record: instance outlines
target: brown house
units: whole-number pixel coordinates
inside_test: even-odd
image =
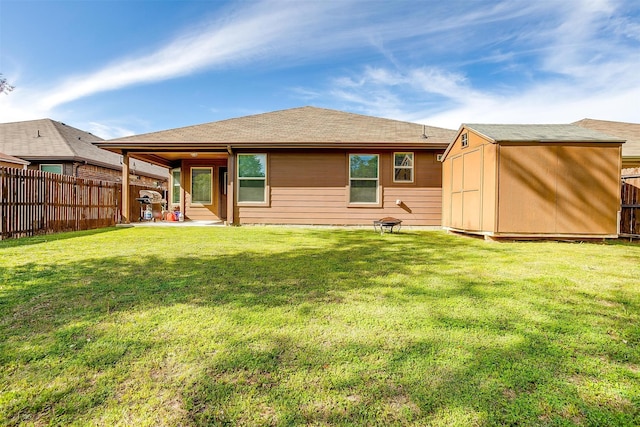
[[[120,181],[122,177],[122,160],[121,156],[99,148],[93,144],[103,140],[92,134],[50,119],[37,120],[8,123],[0,123],[0,151],[28,161],[28,169],[38,169],[49,172],[89,179],[108,181]],[[168,173],[166,168],[137,160],[130,163],[130,183],[148,186],[166,187]]]
[[[620,189],[621,147],[624,140],[591,130],[572,125],[513,125],[463,124],[446,151],[443,160],[443,226],[449,230],[483,235],[489,238],[616,238],[618,233],[618,213],[620,209]]]
[[[456,132],[451,130],[312,107],[302,107],[101,142],[96,145],[129,158],[141,159],[171,168],[170,203],[188,219],[225,221],[235,224],[370,224],[381,217],[392,216],[402,220],[404,224],[441,226],[441,165],[439,158]]]
[[[583,119],[572,124],[600,132],[626,140],[622,148],[622,168],[624,169],[640,167],[640,124],[636,123],[632,123],[611,121],[588,119]]]

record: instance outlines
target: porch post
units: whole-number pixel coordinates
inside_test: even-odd
[[[180,216],[183,221],[186,220],[186,190],[185,186],[186,180],[186,174],[188,170],[191,174],[190,169],[187,168],[184,160],[181,160],[180,169],[180,199],[179,197]]]
[[[227,147],[228,152],[227,167],[227,223],[231,225],[235,223],[234,213],[235,211],[235,197],[234,193],[235,185],[235,155],[232,150],[230,146]]]
[[[129,196],[129,157],[128,152],[124,151],[122,153],[122,185],[121,198],[122,196],[121,205],[121,223],[127,224],[130,223],[129,213],[130,215]]]

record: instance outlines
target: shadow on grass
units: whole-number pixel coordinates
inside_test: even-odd
[[[606,370],[622,369],[622,384],[634,377],[618,365],[639,363],[637,336],[626,343],[606,339],[601,330],[624,331],[632,318],[617,308],[615,316],[607,317],[608,307],[593,302],[592,294],[575,294],[556,302],[557,289],[503,278],[482,279],[465,265],[488,263],[494,258],[509,257],[512,248],[435,233],[423,233],[380,236],[355,232],[318,230],[306,234],[321,243],[309,246],[303,244],[278,252],[207,253],[207,247],[192,256],[103,257],[64,264],[30,263],[16,267],[3,276],[5,283],[14,283],[0,294],[1,332],[6,339],[0,344],[0,362],[6,372],[14,372],[17,366],[52,366],[52,375],[78,366],[98,379],[70,379],[63,388],[31,395],[17,393],[5,408],[10,425],[27,416],[62,423],[113,400],[131,365],[140,362],[150,352],[163,352],[162,343],[153,337],[162,326],[164,309],[180,306],[218,310],[236,328],[209,331],[212,356],[200,357],[191,377],[179,384],[184,423],[197,425],[226,424],[283,425],[310,424],[407,424],[444,423],[461,425],[572,424],[633,425],[639,418],[637,389],[625,388],[602,399],[588,400],[579,388],[603,372],[597,363],[606,364]],[[125,314],[139,323],[140,335],[123,335],[114,340],[101,324],[122,322]],[[588,336],[590,314],[603,324],[593,325],[596,337]],[[203,317],[189,325],[194,329],[211,327]],[[639,310],[635,299],[626,299],[625,307]],[[273,244],[282,236],[271,232],[268,237]],[[511,307],[509,298],[523,299]],[[309,331],[295,334],[293,326]],[[154,317],[146,312],[161,309]]]

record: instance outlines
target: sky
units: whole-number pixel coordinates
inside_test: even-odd
[[[640,0],[415,0],[258,0],[226,1],[104,0],[64,1],[0,0],[0,72],[15,89],[0,95],[0,122],[50,118],[109,139],[308,105],[447,128],[456,129],[463,123],[569,123],[585,118],[640,123]]]

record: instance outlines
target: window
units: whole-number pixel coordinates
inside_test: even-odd
[[[191,170],[191,203],[207,205],[212,204],[212,168],[208,167],[193,167]]]
[[[172,182],[171,187],[172,192],[171,195],[171,204],[180,204],[181,174],[181,169],[173,169],[171,173]]]
[[[41,171],[46,172],[58,174],[62,174],[63,172],[63,166],[60,164],[41,164],[39,167]]]
[[[350,190],[349,199],[350,203],[378,203],[378,178],[379,172],[378,168],[379,160],[379,156],[374,154],[349,154],[349,168]]]
[[[394,153],[394,182],[413,182],[414,158],[414,153],[410,152],[404,153]]]
[[[238,154],[238,203],[266,203],[266,154]]]
[[[461,135],[461,147],[463,147],[463,148],[468,146],[468,135],[469,134],[465,133]]]

